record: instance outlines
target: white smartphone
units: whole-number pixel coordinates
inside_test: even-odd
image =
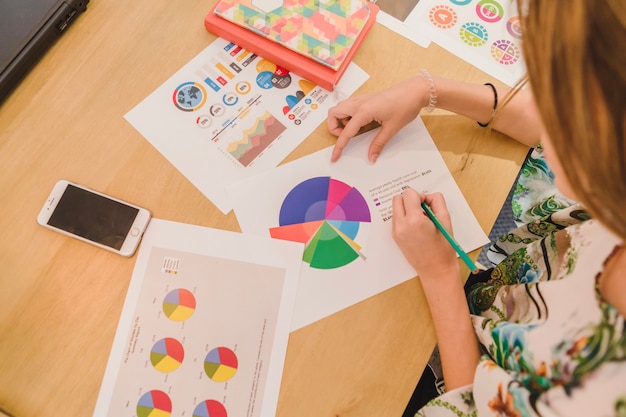
[[[136,250],[151,218],[151,214],[147,209],[136,206],[80,185],[64,180],[60,180],[55,185],[38,216],[37,221],[41,225],[64,234],[127,257],[132,256]]]

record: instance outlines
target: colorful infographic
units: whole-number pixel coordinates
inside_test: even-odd
[[[209,45],[124,116],[136,129],[209,199],[226,215],[232,208],[228,190],[232,184],[277,166],[326,119],[329,108],[356,91],[370,76],[352,62],[333,92],[328,91],[269,61],[223,38],[218,38]]]
[[[512,85],[524,76],[525,70],[521,48],[521,26],[516,2],[507,0],[421,0],[408,19],[436,43],[470,63],[506,83]]]
[[[224,154],[232,157],[244,167],[248,167],[267,148],[282,135],[287,128],[286,124],[300,125],[301,121],[297,111],[291,110],[317,86],[305,80],[299,80],[287,70],[268,61],[232,43],[227,43],[222,50],[212,56],[197,68],[194,75],[197,80],[183,82],[173,91],[172,100],[176,108],[184,112],[201,113],[185,117],[188,122],[192,122],[209,134],[210,141],[218,145]],[[282,115],[278,112],[278,106],[270,111],[267,107],[267,90],[285,91],[279,94],[284,103],[280,108]],[[241,78],[245,74],[253,69],[255,76],[254,82]],[[314,100],[308,98],[306,107],[309,111],[318,107]],[[296,84],[298,89],[294,92],[292,84]],[[283,116],[283,123],[277,118]]]
[[[366,201],[357,189],[339,180],[329,177],[315,177],[302,182],[292,189],[284,199],[279,213],[279,226],[270,229],[270,235],[274,238],[299,242],[306,244],[302,259],[313,268],[324,269],[332,269],[344,266],[362,256],[361,247],[355,240],[361,224],[371,222],[370,212]]]
[[[268,111],[265,111],[261,114],[253,116],[252,120],[247,121],[252,124],[241,132],[237,131],[235,121],[230,125],[230,129],[234,129],[233,132],[236,133],[236,137],[226,140],[225,145],[227,152],[235,158],[242,165],[247,167],[249,165],[286,130],[286,126],[284,125]],[[226,131],[222,131],[218,140],[224,141],[227,136]],[[250,120],[250,114],[246,117]],[[247,112],[253,111],[248,108]]]
[[[400,130],[374,165],[367,160],[368,147],[379,130],[373,130],[350,142],[339,164],[330,162],[332,146],[233,185],[231,192],[239,225],[245,235],[272,236],[274,241],[295,241],[303,245],[300,254],[302,258],[297,300],[291,328],[298,329],[412,278],[417,274],[392,238],[392,199],[408,186],[424,193],[438,191],[445,196],[456,240],[468,252],[489,242],[420,118],[416,119]]]
[[[275,417],[279,390],[298,284],[303,245],[291,242],[154,219],[144,236],[93,417]]]

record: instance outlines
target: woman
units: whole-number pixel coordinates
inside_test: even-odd
[[[447,228],[451,226],[444,199],[440,194],[422,195],[410,189],[393,199],[393,238],[419,275],[435,326],[447,393],[429,402],[417,415],[580,416],[626,416],[626,208],[626,27],[626,4],[621,0],[571,1],[527,0],[523,7],[524,51],[532,95],[520,92],[501,108],[491,122],[496,130],[519,118],[520,124],[503,132],[531,146],[541,143],[559,189],[566,197],[581,202],[528,225],[513,234],[522,237],[502,244],[508,256],[492,270],[487,282],[474,284],[466,298],[456,255],[422,210],[420,204],[425,200]],[[474,118],[485,125],[491,117],[490,88],[465,86],[425,75],[372,97],[350,99],[330,111],[329,128],[339,135],[335,161],[358,125],[377,120],[383,127],[370,148],[370,159],[374,161],[388,140],[424,106],[437,105]],[[385,112],[384,101],[397,103],[409,88],[422,100],[400,115]]]

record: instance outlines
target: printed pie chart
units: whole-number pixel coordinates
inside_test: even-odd
[[[181,365],[184,358],[184,349],[182,345],[178,340],[171,338],[165,338],[156,342],[152,348],[150,354],[150,361],[155,369],[161,372],[168,373],[174,371]]]
[[[193,413],[192,417],[227,417],[227,413],[225,408],[219,401],[211,400],[206,400],[196,406]]]
[[[189,291],[185,289],[175,289],[167,294],[163,302],[163,310],[165,314],[170,320],[178,322],[186,320],[192,316],[196,307],[196,300],[193,294]]]
[[[142,395],[137,404],[137,417],[170,417],[172,410],[172,404],[171,400],[167,394],[158,390],[153,390]]]
[[[316,177],[301,182],[288,193],[281,206],[279,217],[279,226],[270,229],[270,235],[274,238],[305,243],[303,258],[311,267],[321,269],[331,269],[345,266],[361,256],[361,246],[354,240],[362,224],[371,222],[370,212],[366,200],[357,189],[339,180],[329,177]]]
[[[236,374],[238,367],[238,360],[236,354],[231,349],[224,347],[217,347],[208,353],[205,359],[204,366],[207,376],[212,380],[216,382],[225,382],[231,379]]]

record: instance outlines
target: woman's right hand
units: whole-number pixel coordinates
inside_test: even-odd
[[[452,232],[450,215],[447,209],[443,195],[439,193],[427,194],[422,194],[412,189],[406,189],[403,193],[393,198],[392,236],[405,257],[423,280],[432,277],[438,277],[453,276],[456,280],[458,273],[458,264],[456,252],[422,209],[421,203],[426,202],[430,207],[447,231]]]
[[[361,127],[373,122],[377,122],[382,126],[369,147],[368,156],[369,161],[373,163],[389,140],[403,127],[417,117],[422,107],[428,104],[430,89],[424,77],[416,76],[379,92],[349,98],[340,102],[328,111],[328,127],[330,132],[338,136],[331,158],[334,163],[339,159],[343,150],[348,143],[357,133]]]

